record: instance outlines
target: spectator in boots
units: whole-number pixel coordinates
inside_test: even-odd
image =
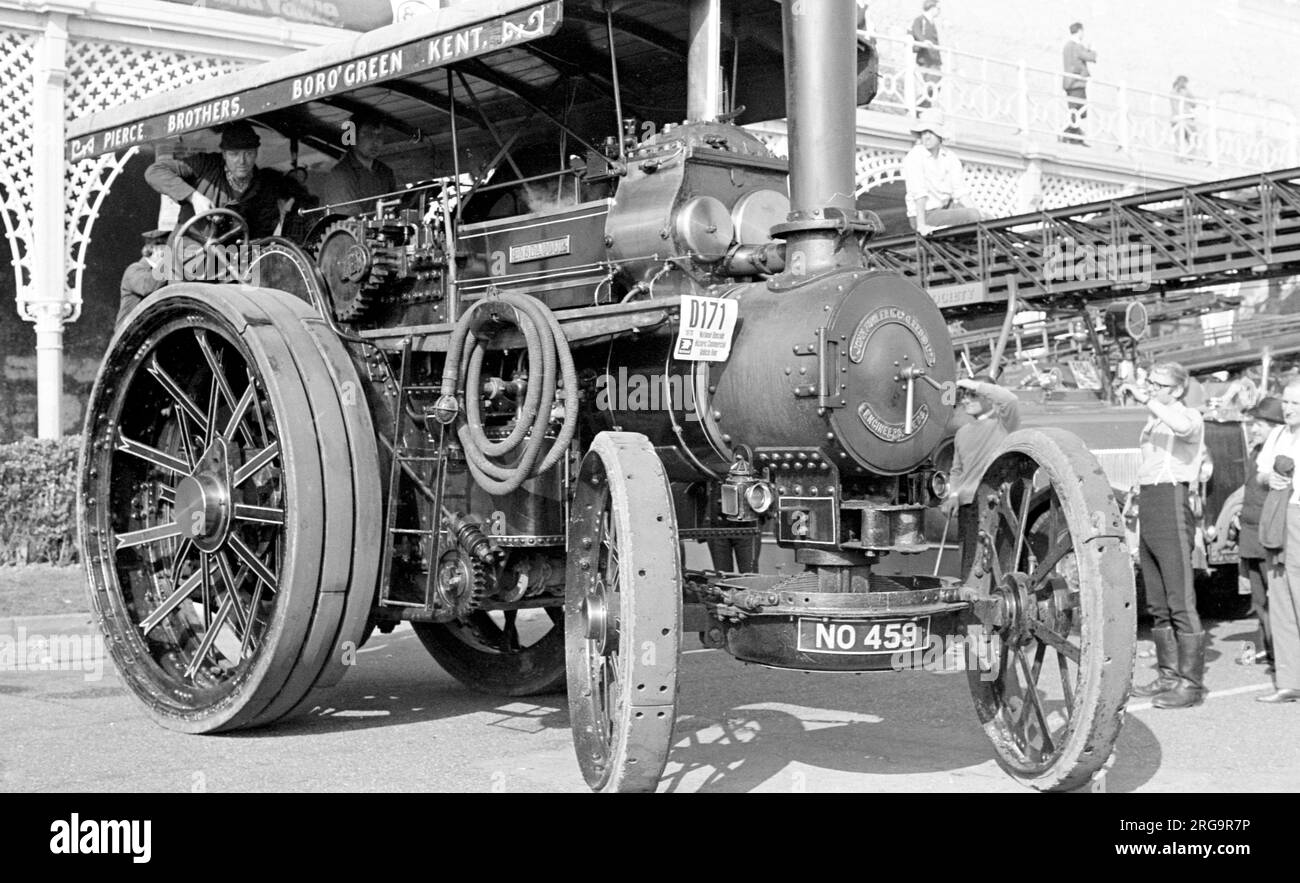
[[[1141,388],[1126,385],[1133,398],[1151,413],[1140,435],[1139,506],[1140,562],[1149,610],[1154,622],[1152,630],[1159,675],[1154,681],[1133,688],[1133,696],[1150,697],[1156,708],[1187,708],[1203,702],[1206,637],[1197,612],[1192,561],[1194,526],[1190,504],[1191,487],[1197,481],[1203,446],[1203,421],[1199,412],[1182,401],[1190,384],[1187,370],[1175,361],[1154,364]]]

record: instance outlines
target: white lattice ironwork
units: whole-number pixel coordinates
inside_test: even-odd
[[[1023,170],[977,163],[965,162],[963,166],[967,184],[971,191],[974,201],[986,218],[1006,217],[1018,213],[1017,200],[1019,179],[1023,174]]]
[[[901,179],[902,175],[902,162],[905,152],[876,148],[874,149],[859,149],[855,156],[855,193],[859,196],[879,187]]]
[[[0,189],[3,200],[0,211],[11,252],[17,283],[20,288],[30,283],[31,267],[27,245],[31,240],[31,170],[34,139],[32,124],[32,99],[37,37],[33,32],[0,31]]]
[[[96,41],[74,40],[69,43],[67,64],[69,72],[65,103],[67,118],[71,119],[160,92],[189,86],[197,82],[238,69],[245,63],[236,59],[169,52],[151,48]],[[94,221],[115,179],[135,152],[135,147],[120,157],[110,154],[67,165],[65,214],[68,255],[68,284],[75,297],[80,291],[85,255]]]
[[[1105,200],[1117,197],[1124,194],[1124,188],[1118,184],[1081,178],[1050,175],[1044,175],[1042,189],[1044,210]]]

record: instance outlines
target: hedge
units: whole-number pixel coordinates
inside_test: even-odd
[[[70,436],[55,440],[25,439],[16,443],[0,445],[0,564],[50,563],[64,565],[77,562],[76,497],[77,464],[81,443],[80,436]]]

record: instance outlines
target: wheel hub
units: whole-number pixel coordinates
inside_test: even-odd
[[[180,527],[181,535],[189,538],[202,552],[214,552],[223,544],[229,531],[232,511],[228,462],[225,441],[218,439],[203,456],[195,473],[182,479],[177,485],[175,495],[176,522]]]
[[[603,578],[596,578],[583,600],[583,615],[586,626],[586,638],[597,643],[597,650],[600,655],[606,655],[611,648],[610,633],[607,612],[605,584]]]
[[[1024,640],[1030,638],[1030,623],[1037,606],[1031,596],[1029,575],[1022,573],[1014,572],[1006,575],[996,591],[996,595],[1002,604],[1002,632],[1008,640]]]

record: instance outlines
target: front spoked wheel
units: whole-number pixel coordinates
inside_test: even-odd
[[[1038,790],[1067,790],[1082,786],[1107,762],[1117,738],[1131,681],[1136,627],[1134,576],[1117,502],[1097,461],[1077,437],[1062,431],[1029,429],[1011,434],[986,472],[977,496],[980,543],[967,583],[979,588],[982,598],[976,608],[984,625],[975,657],[985,662],[969,671],[970,684],[978,715],[993,743],[1000,765],[1018,780]]]
[[[590,788],[599,791],[651,791],[656,787],[667,761],[675,718],[681,611],[681,570],[673,501],[663,466],[649,441],[641,434],[605,432],[597,436],[581,465],[570,522],[565,602],[565,623],[569,704],[578,763]]]
[[[376,585],[379,512],[376,445],[367,411],[343,405],[338,389],[360,383],[341,343],[313,328],[307,306],[278,291],[178,284],[165,290],[116,337],[90,396],[77,511],[92,603],[124,681],[156,720],[173,729],[200,733],[264,724],[303,709],[341,677],[362,634]]]

